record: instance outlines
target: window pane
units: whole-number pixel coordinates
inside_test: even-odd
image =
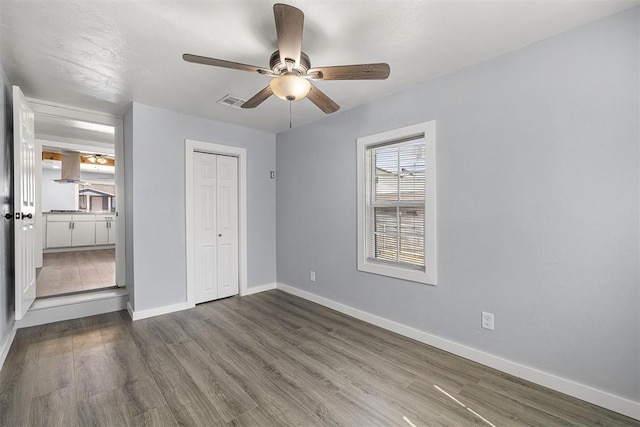
[[[399,147],[400,186],[399,200],[425,200],[425,184],[426,180],[425,171],[425,140],[422,138],[408,144],[403,145]]]
[[[423,236],[424,234],[424,205],[419,207],[404,207],[400,208],[400,234],[409,234]]]
[[[374,210],[374,222],[375,226],[374,231],[384,233],[397,233],[398,229],[398,225],[397,210],[395,207],[383,207],[385,208],[376,207]]]
[[[379,234],[375,234],[375,258],[381,260],[390,261],[394,261],[394,262],[398,260],[397,253],[397,244],[398,240],[397,236],[393,235]]]
[[[398,178],[399,174],[398,167],[398,147],[393,146],[389,147],[382,147],[374,150],[375,180],[375,200],[380,201],[389,201],[398,200]]]
[[[400,251],[398,259],[401,262],[422,266],[424,266],[424,237],[402,236],[400,240]]]

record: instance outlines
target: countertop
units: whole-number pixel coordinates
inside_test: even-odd
[[[43,215],[114,215],[115,217],[115,212],[110,212],[106,211],[102,212],[96,212],[74,211],[69,211],[67,212],[43,212]]]

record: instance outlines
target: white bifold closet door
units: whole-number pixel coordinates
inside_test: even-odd
[[[194,152],[194,183],[193,187],[194,213],[194,226],[195,302],[200,303],[239,294],[238,278],[238,159],[235,157]]]

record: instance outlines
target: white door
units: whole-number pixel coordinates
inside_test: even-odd
[[[21,320],[35,299],[36,294],[35,265],[35,256],[34,252],[35,244],[35,156],[34,115],[19,87],[13,86],[14,145],[14,196],[15,234],[15,320]]]
[[[194,152],[193,162],[194,238],[194,256],[195,302],[199,303],[238,294],[238,253],[237,158]]]
[[[217,298],[222,298],[238,294],[238,173],[237,158],[218,155],[217,160],[217,262]]]

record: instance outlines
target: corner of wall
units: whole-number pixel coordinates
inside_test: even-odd
[[[125,194],[125,227],[126,231],[125,240],[125,281],[127,289],[129,293],[129,302],[132,312],[135,308],[134,260],[134,243],[133,236],[134,232],[133,215],[134,202],[133,195],[133,144],[134,134],[133,123],[134,105],[132,102],[123,117],[123,127],[124,139],[123,143]]]

